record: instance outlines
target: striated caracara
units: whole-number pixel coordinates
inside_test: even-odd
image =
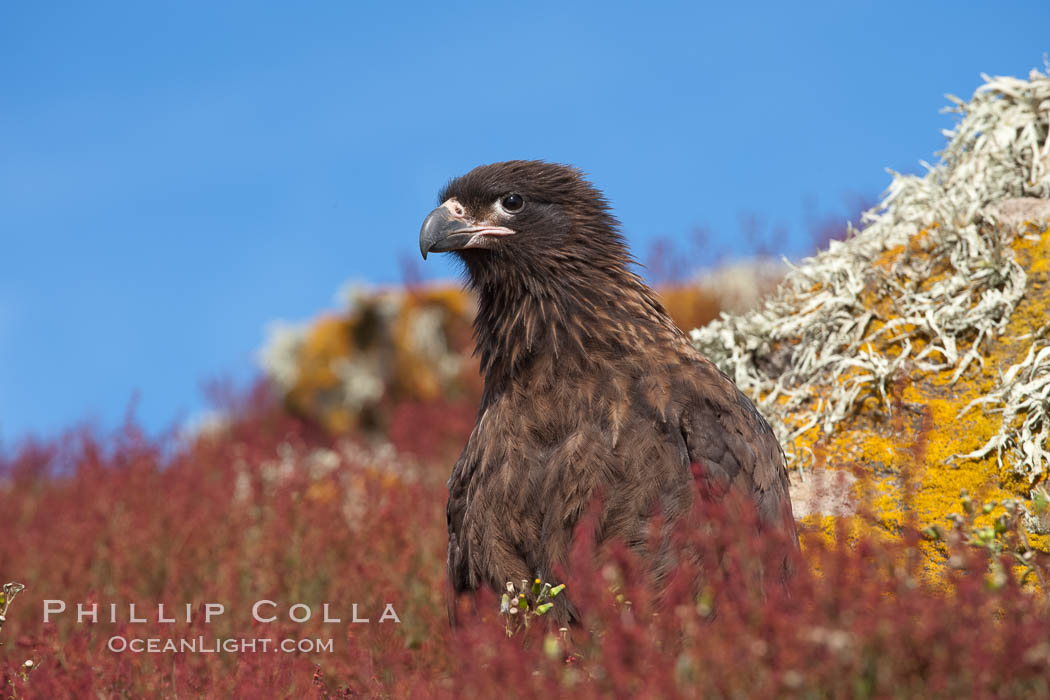
[[[513,161],[481,166],[447,184],[421,228],[420,253],[453,252],[462,262],[479,303],[474,332],[485,386],[476,424],[448,482],[448,576],[455,595],[486,585],[500,592],[506,583],[539,576],[550,581],[554,567],[563,566],[578,522],[595,498],[601,496],[598,540],[617,539],[637,548],[647,543],[647,522],[655,513],[671,524],[687,512],[697,494],[737,493],[752,501],[764,527],[785,528],[797,547],[783,455],[771,428],[730,379],[692,347],[648,286],[628,268],[632,260],[604,197],[575,168],[537,161]],[[576,615],[570,604],[558,614],[563,620]]]

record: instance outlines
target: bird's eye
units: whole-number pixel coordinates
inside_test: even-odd
[[[507,211],[512,213],[520,211],[524,205],[524,200],[522,196],[515,193],[505,195],[501,201],[502,207]]]

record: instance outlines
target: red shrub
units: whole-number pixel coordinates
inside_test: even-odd
[[[771,536],[754,536],[754,520],[746,508],[704,507],[691,525],[677,528],[683,563],[662,592],[653,592],[631,552],[579,538],[565,592],[582,612],[583,624],[562,635],[540,622],[508,639],[495,595],[481,595],[473,623],[450,632],[445,609],[445,478],[472,424],[473,406],[409,405],[398,407],[390,434],[402,456],[385,463],[376,449],[349,450],[258,400],[243,403],[227,429],[180,446],[146,440],[132,427],[107,440],[76,433],[52,444],[27,446],[1,464],[0,578],[26,583],[1,632],[0,669],[6,695],[43,697],[122,696],[406,696],[683,696],[1050,696],[1050,619],[1044,597],[1021,588],[1011,577],[989,586],[986,551],[958,545],[946,578],[931,576],[914,532],[901,543],[827,541],[812,533],[789,587],[770,582],[758,565],[784,545]],[[116,653],[106,648],[110,638],[196,638],[333,639],[333,651],[213,653]],[[99,624],[76,623],[77,603],[101,603]],[[274,600],[275,622],[255,622],[250,611],[257,600]],[[44,599],[66,600],[68,611],[42,624]],[[297,602],[313,608],[308,622],[290,621],[287,609]],[[205,624],[204,604],[224,603],[226,612]],[[158,602],[176,613],[176,623],[156,622]],[[387,603],[392,603],[401,623],[378,621]],[[129,602],[150,621],[128,622]],[[120,603],[118,623],[108,622],[108,603]],[[354,602],[369,624],[350,624]],[[323,603],[342,623],[323,622]],[[23,680],[25,659],[33,659],[36,670]],[[185,623],[183,604],[190,602],[194,619]]]

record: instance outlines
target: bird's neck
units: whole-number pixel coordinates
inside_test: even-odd
[[[478,311],[474,326],[475,341],[487,394],[498,391],[516,377],[529,372],[568,378],[574,373],[590,371],[597,365],[635,356],[656,345],[681,342],[681,334],[649,287],[622,264],[595,265],[591,264],[554,272],[534,269],[501,270],[499,275],[472,275],[472,283],[478,295]]]

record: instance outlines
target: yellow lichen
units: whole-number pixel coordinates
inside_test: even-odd
[[[853,496],[860,509],[870,511],[868,518],[849,517],[849,526],[853,531],[895,533],[905,522],[920,527],[946,524],[947,515],[964,511],[959,494],[964,490],[982,502],[1026,498],[1030,485],[1007,469],[1000,470],[994,452],[981,460],[962,460],[957,457],[977,450],[999,431],[1001,415],[975,410],[959,415],[970,402],[993,391],[1000,373],[1023,356],[1031,342],[1025,336],[1040,330],[1049,320],[1046,309],[1050,308],[1050,281],[1045,276],[1050,267],[1050,236],[1016,238],[1012,246],[1020,264],[1030,271],[1042,272],[1042,280],[1031,274],[1025,296],[1017,306],[1001,336],[985,348],[983,367],[975,362],[952,384],[953,368],[939,372],[912,372],[891,387],[892,413],[874,396],[862,400],[854,413],[836,425],[830,435],[811,428],[796,441],[796,448],[813,450],[821,467],[847,470],[862,477],[853,485]],[[860,300],[865,307],[881,309],[885,320],[873,320],[869,329],[875,351],[889,358],[900,352],[900,345],[887,342],[887,334],[875,334],[892,316],[889,302],[867,290]],[[903,245],[890,248],[873,264],[886,268],[906,249]],[[1000,507],[977,517],[976,525],[985,526],[1004,511]],[[834,531],[836,518],[829,516],[819,520],[819,529],[827,535]],[[1044,535],[1032,535],[1032,543],[1045,549],[1050,538]],[[860,372],[849,371],[838,378],[842,384]],[[812,398],[815,402],[828,397],[825,389]],[[809,518],[803,524],[813,529],[818,523]],[[897,331],[914,330],[906,326]]]

